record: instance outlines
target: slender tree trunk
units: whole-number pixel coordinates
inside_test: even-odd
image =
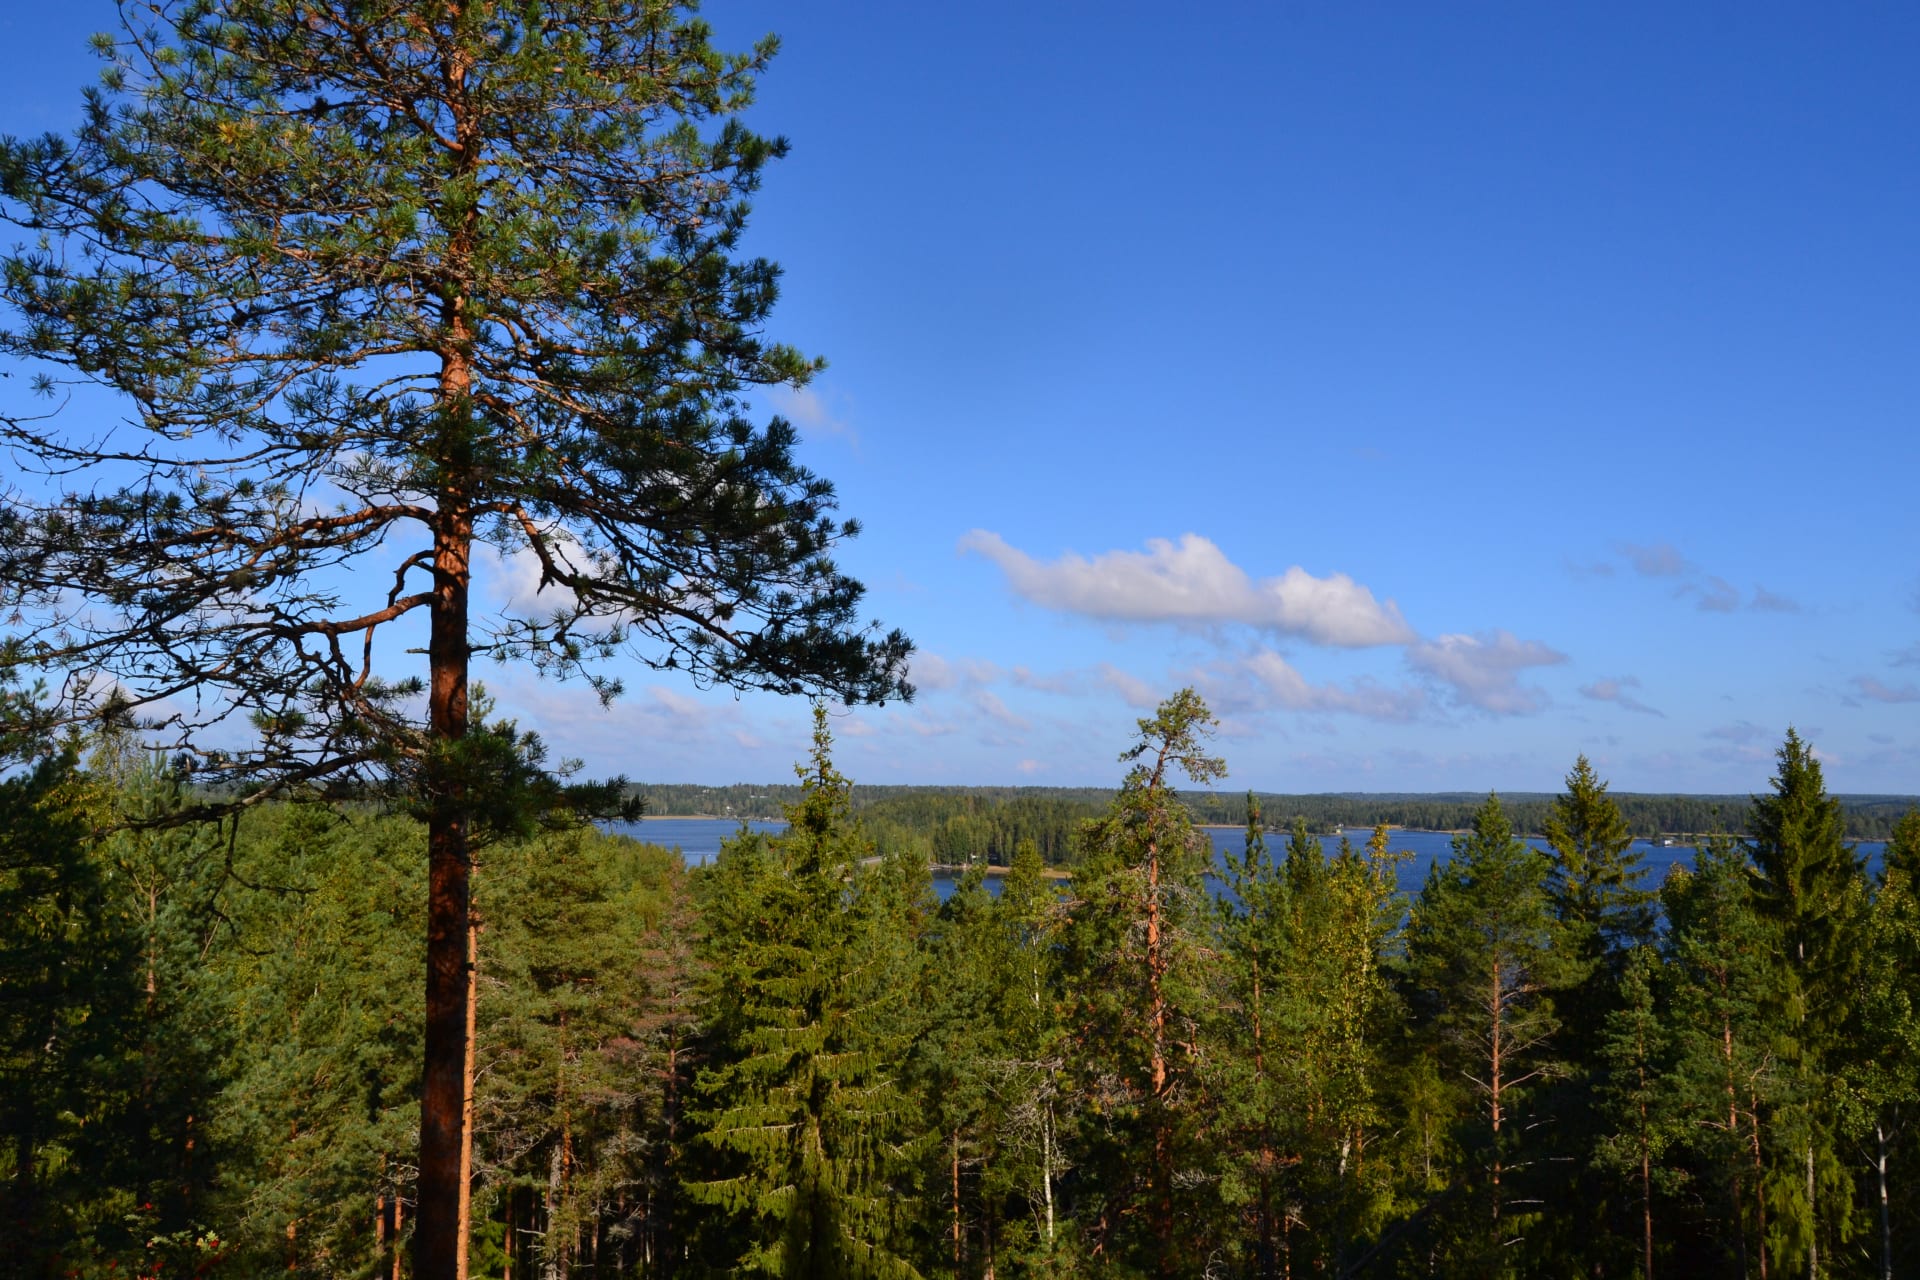
[[[1722,1042],[1729,1119],[1727,1129],[1731,1143],[1737,1147],[1739,1131],[1738,1095],[1733,1065],[1734,1055],[1731,1019],[1723,1015]],[[1742,1280],[1750,1275],[1745,1220],[1745,1209],[1741,1174],[1736,1164],[1731,1176],[1736,1244]],[[1722,994],[1726,989],[1726,980],[1724,973],[1717,975]],[[1764,1257],[1764,1240],[1761,1243]]]
[[[1640,1139],[1643,1223],[1644,1280],[1654,1280],[1654,1254],[1651,1206],[1651,1150],[1648,1119],[1646,1049],[1644,1034],[1639,1037],[1638,1056]]]
[[[503,1240],[503,1248],[504,1260],[501,1280],[513,1280],[514,1269],[517,1253],[517,1223],[516,1210],[519,1199],[519,1187],[509,1190],[504,1205],[505,1225]]]
[[[1497,959],[1492,966],[1491,1008],[1490,1109],[1492,1144],[1492,1166],[1491,1173],[1492,1195],[1491,1214],[1494,1244],[1498,1248],[1501,1211],[1501,1158],[1499,1145],[1502,1125],[1503,1016],[1502,999],[1502,966]]]
[[[1046,1237],[1049,1256],[1052,1252],[1055,1240],[1055,1212],[1052,1177],[1054,1113],[1050,1096],[1046,1105],[1043,1127],[1043,1166],[1042,1170]]]
[[[1150,1072],[1154,1131],[1153,1172],[1155,1203],[1155,1230],[1159,1243],[1159,1263],[1162,1274],[1171,1274],[1174,1266],[1171,1172],[1172,1153],[1166,1099],[1168,1085],[1167,1038],[1168,1012],[1163,989],[1166,961],[1163,949],[1160,904],[1160,862],[1157,842],[1150,839],[1147,846],[1148,884],[1146,938],[1149,987]]]
[[[392,1229],[391,1280],[403,1280],[405,1250],[400,1246],[404,1224],[404,1202],[396,1189],[392,1203]]]
[[[1819,1270],[1819,1257],[1817,1237],[1817,1218],[1814,1211],[1816,1186],[1815,1175],[1815,1154],[1810,1141],[1805,1150],[1805,1170],[1808,1207],[1809,1246],[1807,1280],[1818,1280]]]
[[[1877,1154],[1876,1166],[1878,1185],[1879,1212],[1882,1241],[1882,1257],[1881,1272],[1882,1280],[1892,1280],[1891,1236],[1887,1166],[1887,1145],[1884,1124],[1876,1124]]]
[[[951,1137],[951,1199],[952,1203],[951,1242],[952,1260],[956,1276],[960,1274],[962,1259],[962,1228],[960,1150],[960,1131],[956,1125]]]
[[[1760,1280],[1767,1280],[1769,1257],[1766,1239],[1766,1211],[1764,1167],[1758,1120],[1757,1098],[1750,1098],[1749,1124],[1751,1143],[1751,1158],[1757,1215],[1756,1236],[1758,1271]]]
[[[469,1280],[469,1246],[471,1238],[472,1155],[474,1117],[478,943],[479,924],[477,916],[470,911],[467,935],[467,975],[466,1030],[464,1052],[458,1227],[457,1280]]]
[[[544,1280],[564,1280],[565,1273],[564,1253],[555,1221],[563,1199],[564,1157],[559,1145],[550,1153],[545,1228],[542,1251],[542,1269]]]

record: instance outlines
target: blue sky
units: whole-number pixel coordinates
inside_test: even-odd
[[[783,37],[751,121],[794,142],[757,201],[750,244],[788,271],[772,333],[831,362],[813,387],[765,399],[803,428],[806,455],[867,529],[840,557],[869,587],[870,612],[919,643],[916,703],[839,719],[843,765],[858,781],[1111,784],[1133,718],[1174,687],[1196,684],[1221,716],[1231,784],[1270,790],[1553,789],[1581,751],[1621,790],[1756,791],[1789,722],[1815,741],[1836,791],[1920,792],[1920,349],[1919,9],[1887,5],[1236,5],[853,5],[709,5],[723,41]],[[806,707],[635,674],[615,708],[505,669],[486,677],[504,703],[594,769],[661,781],[775,780],[804,748]],[[112,7],[79,3],[0,14],[4,132],[69,127],[94,68],[82,43]]]

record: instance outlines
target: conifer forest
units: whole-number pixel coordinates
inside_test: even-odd
[[[1833,796],[1812,742],[1785,728],[1759,795],[1618,794],[1584,753],[1552,794],[1284,794],[1240,790],[1224,756],[1248,737],[1202,676],[1147,684],[1088,658],[1053,676],[998,664],[1030,688],[1126,698],[1092,787],[860,788],[833,738],[855,710],[908,703],[942,671],[986,723],[1028,725],[995,695],[867,613],[866,587],[836,559],[860,533],[795,428],[825,362],[769,333],[782,271],[746,238],[751,201],[789,144],[748,115],[777,39],[732,52],[692,4],[661,0],[124,0],[68,131],[0,138],[0,1240],[0,1279],[571,1280],[757,1275],[812,1280],[1064,1277],[1697,1277],[1784,1280],[1920,1275],[1920,813],[1904,795]],[[980,529],[960,549],[1084,603],[1078,575],[1159,585],[1166,599],[1093,602],[1089,618],[1394,654],[1406,683],[1315,684],[1269,651],[1266,708],[1486,735],[1551,701],[1522,680],[1571,658],[1504,630],[1424,631],[1343,571],[1252,580],[1203,537],[1045,564]],[[652,681],[656,709],[814,708],[791,785],[719,788],[591,775],[523,725],[536,676],[568,682],[629,739],[624,685]],[[1721,579],[1665,544],[1608,553],[1695,614],[1815,623],[1793,598]],[[648,810],[743,819],[710,862],[631,838],[618,823]],[[1666,719],[1636,675],[1584,685],[1585,709]],[[1401,828],[1456,832],[1421,884],[1405,880]],[[1920,702],[1920,688],[1860,675],[1832,706]],[[1634,840],[1652,835],[1691,851],[1656,878]],[[1049,761],[1011,757],[991,777],[1035,776]],[[629,757],[663,769],[678,739]]]
[[[1920,812],[1901,820],[1875,874],[1851,851],[1809,745],[1789,733],[1749,832],[1712,837],[1661,885],[1646,884],[1608,786],[1578,760],[1545,821],[1546,853],[1519,838],[1493,795],[1412,898],[1395,893],[1393,831],[1328,852],[1304,825],[1272,832],[1252,813],[1244,853],[1216,864],[1179,791],[1220,779],[1205,705],[1187,691],[1142,722],[1106,811],[1077,830],[1068,880],[1051,877],[1030,841],[991,893],[979,864],[939,903],[923,857],[875,847],[852,809],[823,715],[782,835],[739,833],[709,865],[585,826],[500,839],[475,853],[469,1261],[472,1276],[838,1275],[1873,1276],[1905,1274],[1920,1226],[1914,1166],[1920,982]],[[7,1270],[14,1275],[404,1276],[416,1196],[426,831],[416,816],[365,807],[279,802],[211,827],[166,824],[194,801],[164,762],[120,739],[28,755],[0,790],[0,1025],[4,1031]]]

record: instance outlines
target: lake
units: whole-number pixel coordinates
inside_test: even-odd
[[[608,823],[606,829],[667,848],[678,848],[690,866],[706,863],[716,856],[723,841],[736,835],[743,825],[739,820],[716,818],[645,818],[635,823]],[[1398,888],[1406,894],[1417,893],[1434,862],[1450,856],[1453,836],[1444,832],[1401,830],[1392,832],[1389,848],[1413,855],[1399,867]],[[1631,849],[1641,855],[1646,887],[1657,888],[1674,865],[1691,863],[1693,848],[1685,845],[1660,845],[1637,839]],[[1205,829],[1213,842],[1217,858],[1227,853],[1238,855],[1245,849],[1243,828],[1211,827]],[[1854,847],[1867,858],[1870,869],[1877,870],[1885,843],[1864,840]],[[952,894],[956,878],[952,873],[935,874],[935,892],[943,900]],[[1277,860],[1282,857],[1287,837],[1285,832],[1270,832],[1267,837],[1269,851]],[[784,822],[751,821],[744,824],[751,830],[774,833],[785,829]],[[1371,832],[1365,829],[1350,829],[1345,835],[1362,849]],[[1339,837],[1321,836],[1322,847],[1330,854],[1338,849]],[[998,892],[998,877],[989,877],[988,888]],[[1528,842],[1544,850],[1545,842],[1534,838]]]

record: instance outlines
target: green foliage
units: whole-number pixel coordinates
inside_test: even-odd
[[[1465,1082],[1452,1106],[1461,1161],[1447,1179],[1467,1193],[1461,1204],[1473,1226],[1451,1225],[1455,1234],[1444,1246],[1464,1273],[1498,1274],[1518,1266],[1525,1252],[1513,1248],[1537,1222],[1536,1197],[1518,1190],[1528,1166],[1522,1159],[1533,1094],[1566,1070],[1552,1052],[1559,1026],[1552,993],[1565,982],[1567,969],[1547,888],[1549,859],[1515,837],[1496,796],[1488,795],[1470,833],[1455,838],[1453,860],[1435,865],[1413,907],[1407,929],[1404,985],[1438,1080]]]
[[[1790,735],[1752,843],[1714,836],[1661,887],[1662,928],[1635,944],[1643,914],[1603,783],[1575,765],[1550,856],[1519,842],[1495,797],[1411,905],[1397,895],[1389,831],[1325,857],[1310,829],[1273,851],[1255,796],[1245,846],[1216,867],[1172,776],[1218,777],[1204,704],[1184,693],[1141,722],[1123,785],[1082,833],[1077,874],[1063,882],[1028,840],[1003,878],[975,869],[937,906],[918,856],[875,854],[821,724],[782,838],[742,833],[712,867],[689,873],[673,854],[588,830],[498,830],[479,848],[474,1276],[923,1275],[1636,1275],[1804,1274],[1843,1277],[1904,1264],[1920,1201],[1905,1179],[1920,1088],[1920,919],[1908,818],[1876,884],[1849,866],[1810,748]],[[11,1251],[0,1273],[106,1275],[386,1277],[415,1222],[422,825],[414,813],[267,803],[212,829],[185,823],[200,797],[152,756],[114,738],[66,751],[26,734],[0,787],[0,1194]]]
[[[872,849],[851,819],[847,780],[833,768],[825,711],[816,709],[813,759],[802,771],[804,799],[787,813],[791,829],[777,840],[743,831],[701,880],[713,1058],[699,1078],[701,1138],[717,1160],[714,1176],[689,1184],[688,1192],[732,1223],[715,1241],[743,1271],[781,1276],[910,1276],[907,1228],[897,1213],[921,1136],[914,1098],[896,1074],[915,1030],[918,915],[924,910],[925,871],[896,856],[863,866]]]
[[[1201,1112],[1199,1092],[1200,1029],[1208,1004],[1209,912],[1202,883],[1213,847],[1170,785],[1175,769],[1201,786],[1225,775],[1224,761],[1205,753],[1215,722],[1197,693],[1185,688],[1138,722],[1138,737],[1119,759],[1133,764],[1106,814],[1084,826],[1068,924],[1062,938],[1076,1052],[1073,1066],[1081,1120],[1073,1158],[1091,1184],[1081,1219],[1094,1247],[1122,1264],[1178,1270],[1207,1243],[1191,1234],[1176,1239],[1175,1222],[1189,1218],[1184,1203],[1211,1154],[1199,1146]]]
[[[1764,1185],[1772,1210],[1767,1243],[1784,1266],[1816,1268],[1819,1255],[1845,1245],[1854,1233],[1846,1174],[1838,1148],[1849,1120],[1840,1046],[1851,1038],[1866,957],[1867,882],[1858,858],[1845,844],[1839,804],[1826,794],[1820,765],[1811,747],[1790,728],[1779,753],[1772,793],[1754,798],[1753,833],[1747,847],[1754,866],[1753,909],[1771,932],[1775,947],[1766,996],[1773,1026],[1773,1050],[1787,1066],[1775,1126],[1783,1147]]]

